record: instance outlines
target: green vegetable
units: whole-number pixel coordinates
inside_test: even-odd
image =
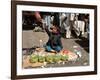
[[[45,56],[33,54],[31,55],[30,56],[30,62],[33,63],[39,62],[43,63],[44,62],[51,63],[58,62],[62,60],[63,61],[67,61],[68,59],[68,55],[58,55],[60,54],[53,55],[49,55]]]
[[[49,63],[53,63],[53,57],[55,56],[51,55],[47,55],[49,56],[46,56],[46,61]]]
[[[43,56],[39,56],[39,62],[45,62],[45,57]]]
[[[61,60],[64,61],[68,60],[68,55],[62,55]]]
[[[30,61],[31,63],[35,63],[38,62],[38,55],[36,55],[32,54],[30,57]]]
[[[61,55],[58,55],[58,54],[54,56],[54,62],[59,62],[61,59]]]

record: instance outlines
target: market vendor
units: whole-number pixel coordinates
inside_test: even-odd
[[[52,52],[56,51],[54,52],[60,52],[61,51],[63,47],[62,46],[61,40],[61,36],[59,28],[57,26],[53,25],[50,29],[49,31],[47,27],[45,29],[49,37],[48,42],[47,41],[46,45],[45,49],[46,47],[46,51]]]

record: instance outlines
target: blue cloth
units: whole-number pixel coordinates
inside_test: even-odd
[[[47,51],[51,52],[49,51],[54,50],[58,52],[63,48],[59,46],[55,46],[53,49],[51,46],[46,45],[46,51]]]

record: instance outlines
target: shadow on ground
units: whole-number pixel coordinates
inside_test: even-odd
[[[89,40],[85,38],[81,38],[80,40],[75,40],[75,42],[81,46],[82,48],[83,46],[83,49],[89,53]]]
[[[27,25],[29,26],[26,25],[23,25],[23,30],[32,30],[36,27],[32,25]]]

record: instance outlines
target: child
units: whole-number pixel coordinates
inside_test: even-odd
[[[46,51],[52,52],[56,51],[54,52],[60,52],[61,51],[63,47],[62,48],[61,38],[60,31],[55,25],[51,27],[49,31],[46,26],[46,29],[45,29],[49,37],[49,39],[47,43],[46,44]]]

